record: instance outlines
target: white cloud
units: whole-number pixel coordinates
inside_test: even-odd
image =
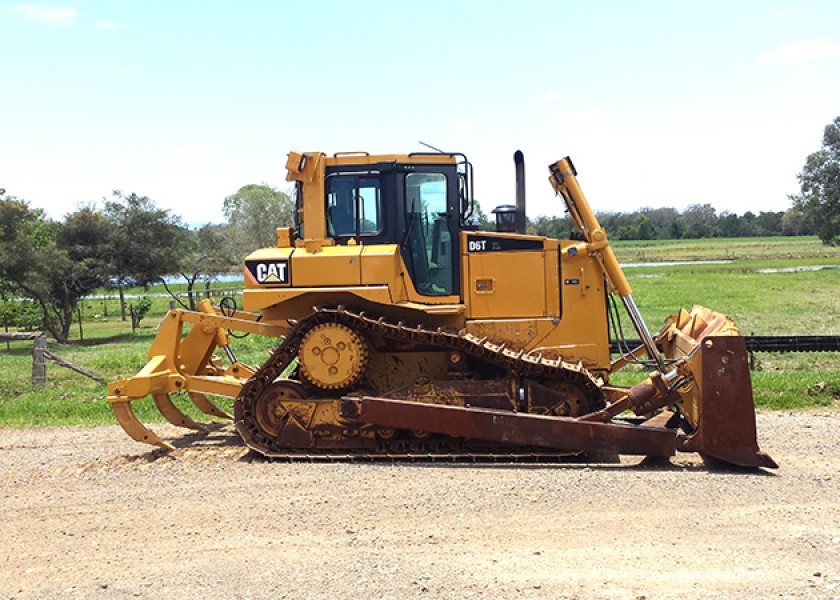
[[[569,111],[555,111],[551,113],[551,120],[559,122],[588,122],[599,121],[605,119],[608,113],[604,110],[599,108],[593,108],[591,109],[585,109]]]
[[[558,92],[554,91],[549,91],[539,98],[539,101],[544,102],[552,102],[558,100],[560,96]]]
[[[112,22],[103,21],[95,23],[95,27],[102,29],[117,29],[121,26],[119,24]]]
[[[816,59],[840,54],[840,43],[834,43],[823,40],[813,40],[809,41],[786,43],[780,45],[776,48],[757,57],[756,62],[760,64],[788,64],[804,62]]]
[[[463,120],[458,120],[455,124],[456,129],[463,130],[467,130],[472,128],[473,127],[473,123],[472,122],[468,120],[462,119]]]
[[[167,157],[172,158],[178,158],[203,156],[208,154],[208,150],[205,144],[188,144],[188,145],[169,147],[163,149],[162,154]]]
[[[249,127],[245,129],[244,128],[244,132],[248,134],[260,134],[264,132],[264,128],[260,127]]]
[[[47,23],[57,26],[61,26],[72,25],[78,15],[78,11],[72,7],[55,6],[38,3],[25,3],[7,6],[4,10],[17,14],[28,21]]]

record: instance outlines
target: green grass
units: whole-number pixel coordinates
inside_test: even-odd
[[[756,369],[750,372],[755,403],[758,408],[790,410],[822,408],[840,408],[840,352],[826,352],[824,353],[755,353]],[[610,383],[617,385],[632,385],[644,379],[648,371],[640,367],[630,366],[611,377]]]
[[[32,342],[20,341],[0,344],[0,369],[5,375],[0,381],[0,427],[13,427],[115,424],[115,418],[106,399],[108,386],[50,362],[47,363],[47,383],[38,389],[31,386]],[[136,373],[146,362],[148,350],[155,335],[155,327],[164,313],[158,312],[145,320],[135,334],[131,333],[130,323],[120,321],[118,317],[111,317],[84,324],[84,342],[78,341],[78,328],[70,344],[58,345],[51,339],[48,343],[49,349],[58,356],[101,375],[109,382],[119,376],[127,377]],[[238,359],[250,364],[261,364],[278,341],[273,339],[256,336],[249,336],[240,340],[232,340]],[[152,423],[165,421],[149,399],[131,403],[134,411],[142,421]],[[188,414],[200,421],[209,419],[194,408],[186,397],[175,397],[175,403]],[[216,399],[223,408],[230,409],[231,401]]]
[[[731,260],[724,264],[627,268],[626,273],[634,291],[634,297],[650,328],[657,331],[666,315],[673,314],[681,307],[701,304],[732,316],[746,334],[767,335],[840,335],[840,270],[762,273],[760,269],[840,265],[840,248],[823,247],[815,238],[755,238],[745,239],[638,242],[620,242],[616,250],[623,262],[683,260]],[[35,390],[30,386],[32,342],[0,343],[0,427],[113,424],[115,420],[105,399],[107,393],[105,385],[48,362],[48,384]],[[167,297],[153,297],[153,308],[134,335],[128,322],[120,322],[116,294],[109,299],[83,301],[83,342],[77,324],[73,326],[70,344],[60,346],[51,341],[50,348],[56,355],[103,375],[107,380],[134,374],[143,366],[158,323],[170,305]],[[756,403],[761,408],[790,409],[840,405],[840,353],[761,354],[757,354],[759,368],[752,373]],[[239,359],[250,364],[260,364],[278,341],[254,336],[231,341]],[[149,399],[132,403],[140,420],[152,423],[164,421]],[[631,384],[643,375],[631,369],[614,377],[616,383]],[[203,419],[184,397],[175,400],[189,415]],[[624,326],[627,337],[636,337],[625,318]],[[153,288],[148,293],[162,293],[163,289]],[[224,284],[226,289],[237,288],[236,284]],[[143,294],[142,288],[129,292]]]
[[[698,265],[657,268],[635,268],[625,270],[637,304],[652,328],[658,328],[664,315],[672,314],[681,307],[689,308],[694,304],[700,304],[731,316],[746,334],[767,335],[797,334],[802,335],[840,335],[840,269],[796,272],[762,273],[758,269],[815,266],[827,265],[824,259],[796,259],[791,261],[765,260],[740,260],[721,265]],[[839,259],[828,265],[840,265]]]
[[[683,240],[611,241],[618,259],[623,263],[701,260],[754,259],[779,259],[802,258],[806,259],[825,258],[840,258],[840,247],[825,246],[814,236],[797,237],[720,238]]]

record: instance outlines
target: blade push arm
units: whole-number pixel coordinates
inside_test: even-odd
[[[665,364],[641,315],[632,297],[632,290],[608,241],[607,234],[598,221],[582,191],[576,178],[576,171],[570,158],[566,157],[549,166],[550,174],[549,180],[556,193],[563,197],[571,219],[584,238],[586,243],[581,245],[589,253],[597,256],[612,287],[620,297],[636,330],[640,337],[647,353],[657,364],[660,371],[665,372]]]

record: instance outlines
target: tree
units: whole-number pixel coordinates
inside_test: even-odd
[[[213,277],[221,273],[227,272],[240,262],[242,257],[237,256],[231,242],[230,225],[205,224],[198,231],[189,231],[189,242],[182,251],[181,259],[178,268],[178,273],[187,283],[188,305],[181,301],[169,288],[164,279],[164,285],[172,297],[183,306],[192,310],[196,309],[195,295],[194,288],[199,281],[203,280],[207,289]]]
[[[744,236],[750,234],[745,232],[743,225],[743,222],[747,215],[752,213],[746,213],[743,218],[740,218],[735,214],[728,211],[724,211],[719,216],[717,222],[717,226],[721,236],[731,238]]]
[[[785,212],[781,211],[776,212],[770,211],[768,212],[760,212],[755,220],[755,226],[757,231],[757,235],[762,236],[776,236],[781,234],[782,228],[782,220]]]
[[[58,342],[65,343],[68,338],[74,312],[79,300],[103,283],[105,270],[100,239],[103,229],[92,209],[84,209],[67,216],[64,223],[49,221],[41,210],[31,209],[25,201],[10,197],[0,199],[0,277],[15,293],[33,299],[40,306],[43,326]]]
[[[689,205],[682,214],[682,219],[686,227],[684,237],[691,238],[703,238],[714,237],[716,233],[715,227],[717,218],[716,213],[716,209],[709,203],[701,205],[697,204]]]
[[[491,220],[483,210],[481,204],[475,199],[472,204],[472,213],[468,221],[469,226],[477,227],[481,231],[495,231],[495,220]]]
[[[652,219],[646,215],[642,214],[638,214],[634,222],[634,226],[638,232],[638,240],[652,240],[656,238],[657,234],[657,229]]]
[[[529,234],[534,234],[556,239],[561,239],[568,238],[571,232],[572,227],[571,222],[568,216],[558,217],[539,215],[532,220],[530,218],[527,230]]]
[[[802,193],[790,197],[796,208],[809,217],[816,233],[825,245],[840,245],[840,115],[833,122],[825,127],[821,149],[807,157],[803,170],[798,176]]]
[[[180,218],[167,209],[160,209],[150,198],[133,193],[126,195],[116,189],[112,194],[117,200],[105,201],[104,214],[110,227],[109,244],[111,259],[111,270],[119,290],[122,320],[126,320],[124,287],[130,282],[145,285],[160,280],[167,275],[177,273],[182,260],[189,247],[189,230],[181,223]]]
[[[272,247],[276,245],[276,227],[290,227],[293,223],[294,205],[289,195],[265,184],[260,185],[250,184],[241,188],[234,194],[224,199],[223,211],[231,228],[235,247],[242,258],[253,250],[263,247]]]
[[[814,235],[814,229],[809,217],[804,213],[798,207],[794,206],[786,211],[783,216],[781,222],[781,230],[783,235],[791,236]]]
[[[679,216],[679,212],[675,208],[669,207],[660,207],[658,208],[644,207],[639,212],[650,218],[654,224],[662,233],[662,235],[667,235],[674,220]]]

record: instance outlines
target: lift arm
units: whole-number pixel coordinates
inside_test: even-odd
[[[585,243],[575,247],[575,251],[584,250],[598,258],[611,286],[620,297],[648,355],[655,361],[660,371],[665,373],[665,363],[632,297],[632,290],[609,243],[606,232],[601,226],[582,191],[576,177],[577,173],[570,158],[566,157],[549,166],[550,174],[549,180],[556,193],[563,198],[571,219],[584,238]]]

